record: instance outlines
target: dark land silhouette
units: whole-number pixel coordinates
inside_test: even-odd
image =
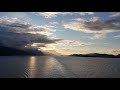
[[[84,57],[98,57],[111,58],[120,58],[120,54],[116,55],[108,54],[103,54],[95,53],[91,53],[89,54],[73,54],[69,56],[71,56]]]
[[[40,56],[44,55],[41,51],[29,50],[31,49],[26,50],[22,50],[14,48],[3,46],[0,45],[0,56],[11,56],[20,55],[25,56],[23,55],[27,56],[25,55],[31,55]]]

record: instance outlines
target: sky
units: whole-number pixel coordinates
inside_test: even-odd
[[[77,54],[97,53],[114,54],[120,54],[120,12],[0,12],[0,44],[5,46],[12,47],[20,49],[25,49],[29,48],[51,53],[56,54],[64,55]]]

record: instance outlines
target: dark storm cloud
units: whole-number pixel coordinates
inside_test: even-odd
[[[60,40],[57,39],[50,39],[47,35],[48,33],[48,36],[50,32],[51,33],[48,28],[44,27],[41,26],[41,27],[31,25],[27,24],[16,23],[6,22],[2,21],[1,23],[0,21],[0,44],[11,47],[18,47],[16,48],[22,47],[28,44],[37,43],[45,43],[43,44],[55,43],[55,42]],[[46,30],[47,29],[49,30]]]

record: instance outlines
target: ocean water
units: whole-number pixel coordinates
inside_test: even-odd
[[[0,56],[0,78],[120,78],[120,58],[105,58],[81,57],[60,57],[42,56]]]

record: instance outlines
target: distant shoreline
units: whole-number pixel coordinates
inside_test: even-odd
[[[120,54],[116,55],[106,54],[93,53],[88,54],[73,54],[68,56],[82,57],[96,57],[109,58],[120,58]]]
[[[94,56],[72,56],[72,57],[93,57],[93,58],[120,58],[120,57],[94,57]],[[71,56],[71,55],[70,55]]]

